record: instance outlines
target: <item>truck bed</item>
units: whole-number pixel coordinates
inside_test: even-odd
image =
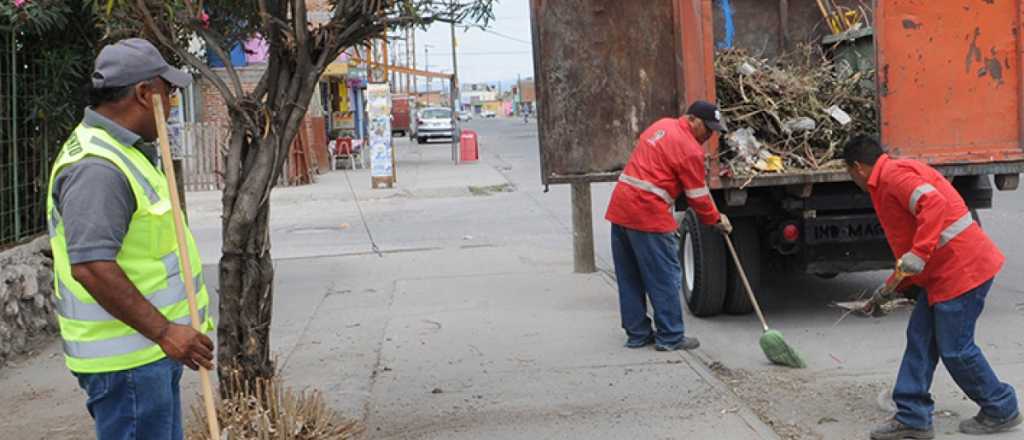
[[[781,173],[775,173],[744,177],[711,179],[711,189],[742,189],[752,187],[786,186],[850,181],[849,177],[845,170],[829,170],[825,171],[796,171]],[[1018,174],[1024,172],[1024,161],[1016,161],[1012,162],[997,162],[966,164],[933,164],[938,170],[948,177],[952,177],[972,175],[989,175]]]

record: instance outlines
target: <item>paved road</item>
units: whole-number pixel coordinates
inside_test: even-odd
[[[612,279],[604,274],[571,274],[571,233],[558,187],[548,194],[526,180],[539,175],[512,162],[536,153],[534,131],[509,121],[479,121],[485,155],[481,163],[452,166],[446,144],[415,145],[398,139],[398,188],[369,190],[366,170],[332,172],[319,178],[315,185],[276,189],[271,200],[271,222],[276,283],[271,346],[286,384],[301,389],[319,389],[329,404],[344,415],[364,421],[371,439],[563,439],[679,438],[774,439],[778,437],[698,359],[688,354],[623,349]],[[0,372],[0,410],[0,438],[77,440],[92,437],[80,390],[64,367],[56,340],[37,356]],[[189,193],[189,215],[205,265],[208,285],[216,286],[220,215],[218,193]],[[184,396],[196,396],[196,375],[187,374]],[[485,153],[505,151],[502,159]]]
[[[860,439],[869,426],[887,416],[876,404],[876,395],[890,384],[901,353],[906,312],[880,320],[850,318],[833,329],[838,313],[825,304],[875,285],[882,274],[844,275],[830,282],[801,276],[770,280],[761,293],[770,322],[807,355],[811,368],[795,372],[768,365],[756,344],[760,329],[753,317],[687,318],[688,331],[704,342],[696,355],[622,350],[610,261],[608,223],[602,219],[612,185],[593,185],[596,250],[602,275],[571,275],[571,219],[567,186],[541,187],[536,126],[512,119],[470,121],[481,137],[482,162],[454,167],[447,162],[447,144],[418,146],[399,139],[399,189],[368,190],[366,171],[332,172],[312,186],[276,189],[272,197],[272,229],[277,283],[272,346],[288,384],[321,389],[332,406],[367,422],[372,438],[714,438],[742,440],[774,437],[767,425],[785,439]],[[90,438],[81,394],[62,362],[55,342],[38,356],[0,371],[0,408],[0,438],[53,439]],[[982,214],[983,222],[1009,257],[979,328],[979,340],[1005,381],[1024,388],[1024,349],[1021,338],[1024,291],[1021,287],[1024,251],[1018,246],[1024,200],[1019,193],[997,194],[997,209]],[[211,286],[215,283],[220,236],[218,193],[189,193],[190,214]],[[958,419],[976,411],[942,372],[936,384],[940,432],[952,432]],[[186,395],[195,395],[195,375],[188,375]],[[384,257],[373,254],[371,244],[377,243]]]
[[[865,431],[887,415],[876,402],[879,393],[891,386],[905,342],[904,335],[908,310],[877,320],[852,317],[833,327],[840,313],[827,305],[872,288],[884,278],[884,272],[845,275],[828,281],[805,275],[778,275],[768,278],[759,296],[771,325],[784,333],[788,341],[804,353],[811,367],[803,371],[781,370],[768,364],[755,343],[759,334],[755,316],[723,316],[705,320],[687,315],[688,332],[702,339],[702,355],[739,394],[753,403],[756,411],[784,437],[837,439],[862,438]],[[1024,249],[1021,231],[1024,226],[1024,191],[996,193],[994,209],[981,212],[982,224],[1007,256],[1007,263],[996,282],[979,325],[978,341],[1003,380],[1024,391],[1024,307]],[[485,142],[484,156],[565,227],[571,224],[568,187],[554,185],[549,193],[542,193],[535,124],[506,121],[480,121],[475,123]],[[954,433],[958,418],[973,415],[978,409],[964,397],[941,367],[933,389],[937,402],[937,429],[948,438],[960,438]],[[610,271],[609,223],[602,219],[612,187],[609,183],[593,185],[593,210],[599,270]],[[1002,438],[1016,438],[1024,435],[1017,431]]]

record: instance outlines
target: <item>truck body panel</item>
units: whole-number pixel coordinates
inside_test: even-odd
[[[615,180],[626,162],[640,132],[659,118],[678,115],[677,83],[673,13],[673,0],[645,0],[643,7],[623,5],[620,0],[530,0],[533,29],[535,76],[540,110],[538,124],[540,135],[542,178],[545,183],[559,183],[581,178],[592,180]]]
[[[535,64],[541,108],[539,119],[543,182],[614,181],[624,166],[639,132],[659,117],[676,117],[695,99],[714,100],[714,46],[721,38],[714,24],[722,19],[712,0],[657,0],[640,8],[624,8],[609,0],[559,2],[531,0]],[[1024,63],[1021,27],[1024,0],[962,4],[896,0],[876,3],[874,22],[881,141],[894,156],[924,160],[950,175],[969,173],[1018,173],[1024,170],[1024,78],[1021,68]],[[813,3],[791,2],[788,17],[782,17],[775,2],[736,1],[735,34],[762,33],[774,20],[790,20],[782,35],[768,40],[786,41],[797,35],[813,42],[821,37]],[[716,189],[847,180],[845,173],[833,171],[795,171],[744,178],[719,177],[717,161],[710,161],[709,184]],[[736,45],[764,43],[762,47],[743,47],[755,53],[766,52],[766,39],[736,38]],[[711,158],[718,152],[715,140],[706,145]],[[672,24],[673,33],[651,31]]]
[[[411,110],[411,97],[407,95],[392,94],[391,99],[391,110],[392,114],[391,129],[393,135],[407,136],[411,131],[411,123],[412,119]]]
[[[925,2],[905,0],[878,1],[875,11],[877,61],[882,143],[897,156],[913,158],[935,164],[955,163],[959,164],[1016,161],[1023,160],[1021,126],[1021,1],[985,2]]]

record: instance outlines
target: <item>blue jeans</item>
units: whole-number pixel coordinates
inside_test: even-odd
[[[978,404],[985,415],[1000,420],[1014,416],[1019,409],[1014,389],[1010,385],[1000,382],[981,351],[974,341],[974,336],[977,320],[983,309],[985,300],[993,281],[989,281],[955,299],[929,306],[926,292],[921,291],[908,325],[907,334],[907,345],[896,383],[893,396],[898,408],[897,420],[908,426],[921,429],[931,426],[934,402],[929,391],[938,361],[940,358],[953,379],[968,397]]]
[[[108,373],[82,374],[76,373],[80,386],[88,395],[86,406],[94,420],[97,440],[183,440],[181,403],[179,384],[182,373],[182,364],[167,358],[158,361],[129,370]]]
[[[654,322],[657,328],[655,336],[657,344],[670,345],[678,343],[684,336],[684,324],[680,297],[681,281],[681,270],[678,255],[678,240],[673,233],[662,234],[636,231],[613,224],[611,230],[611,244],[618,286],[622,325],[630,341],[644,341],[652,335],[651,320],[647,314],[647,301],[649,297],[654,313]]]

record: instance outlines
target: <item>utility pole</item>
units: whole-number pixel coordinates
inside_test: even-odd
[[[430,70],[429,57],[429,48],[434,47],[429,44],[424,44],[425,56],[425,70],[428,71]],[[429,97],[432,87],[432,77],[428,76],[426,82],[427,82],[426,91]]]
[[[461,132],[460,125],[460,121],[458,117],[458,112],[461,108],[460,89],[458,78],[457,49],[457,43],[455,33],[455,25],[453,21],[450,28],[451,32],[452,60],[453,66],[451,83],[452,85],[452,110],[453,124],[452,147],[452,154],[453,160],[457,165],[459,162],[459,151]]]
[[[383,70],[383,76],[382,81],[389,81],[389,70],[388,66],[389,62],[388,51],[389,44],[388,37],[388,32],[386,28],[383,35],[382,56],[382,61],[384,65]]]
[[[405,61],[404,65],[406,68],[410,68],[410,63],[411,57],[410,53],[411,43],[411,28],[406,28],[405,33]],[[411,90],[411,80],[410,82],[412,76],[408,73],[406,73],[405,78],[405,88],[406,94],[409,94]]]
[[[521,113],[523,104],[522,101],[522,93],[521,74],[517,74],[517,78],[516,97],[516,107],[515,111]]]
[[[416,30],[412,28],[411,32],[412,36],[412,47],[411,51],[412,57],[412,69],[417,69],[418,68],[416,60]],[[412,75],[413,87],[413,93],[418,95],[418,76]]]

